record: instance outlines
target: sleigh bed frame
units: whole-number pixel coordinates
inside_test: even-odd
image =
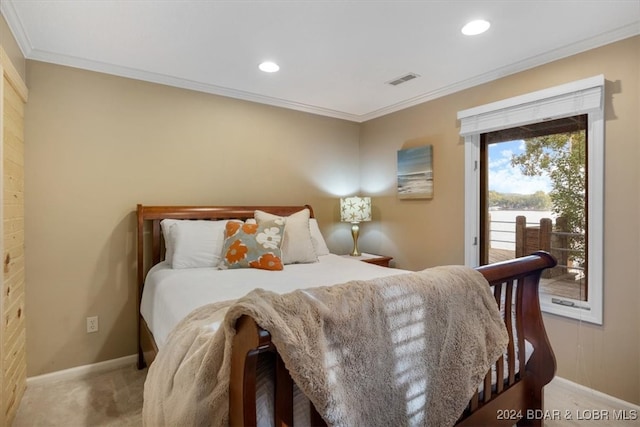
[[[475,268],[482,273],[493,288],[495,299],[501,310],[509,336],[508,351],[493,364],[494,381],[491,368],[487,374],[481,391],[476,391],[456,425],[461,426],[542,425],[538,410],[543,409],[543,388],[555,375],[556,363],[544,326],[538,298],[539,279],[543,270],[555,266],[556,260],[547,252],[537,252],[529,256]],[[274,410],[276,426],[293,426],[293,383],[271,340],[269,332],[261,328],[250,318],[245,316],[238,320],[231,365],[229,416],[232,426],[256,426],[256,372],[259,359],[274,364],[275,379]],[[314,217],[311,206],[232,206],[222,207],[182,206],[137,206],[137,274],[137,304],[139,312],[145,277],[149,268],[163,260],[164,252],[160,221],[167,218],[201,220],[244,219],[253,218],[255,209],[285,216],[307,207]],[[152,334],[142,316],[138,314],[138,338],[139,348],[138,367],[142,369],[152,363],[158,351]],[[313,425],[327,425],[310,404],[310,418]],[[520,355],[525,355],[525,340],[532,345],[533,351],[526,362]]]

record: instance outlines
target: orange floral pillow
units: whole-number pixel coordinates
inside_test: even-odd
[[[259,225],[230,221],[226,224],[224,245],[222,253],[224,265],[229,269],[242,268],[255,268],[269,270],[283,270],[281,245],[284,226],[282,221],[265,221]]]

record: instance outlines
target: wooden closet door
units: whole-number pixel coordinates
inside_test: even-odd
[[[26,88],[20,78],[16,78],[15,69],[6,60],[6,55],[1,51],[0,73],[2,77],[0,92],[2,103],[0,107],[0,126],[2,130],[0,137],[1,178],[2,182],[0,230],[3,273],[0,280],[2,292],[0,299],[0,401],[1,405],[0,426],[11,425],[26,387],[26,352],[25,309],[24,216],[24,109],[26,98]]]

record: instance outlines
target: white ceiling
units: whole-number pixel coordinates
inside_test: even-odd
[[[640,0],[546,0],[541,1],[515,0],[486,1],[476,0],[373,1],[307,0],[288,1],[124,0],[2,0],[0,8],[26,58],[97,71],[361,122],[472,86],[640,33]],[[488,33],[473,37],[464,36],[459,32],[464,23],[479,16],[493,23]],[[258,71],[257,64],[267,59],[275,61],[282,67],[278,73],[269,74]],[[395,87],[385,83],[410,72],[417,73],[420,77]]]

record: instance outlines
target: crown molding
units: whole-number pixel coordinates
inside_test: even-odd
[[[359,116],[352,114],[306,104],[248,92],[205,83],[137,69],[70,56],[53,53],[36,49],[32,49],[28,59],[40,61],[122,77],[200,92],[284,108],[329,117],[358,122]]]
[[[384,116],[423,103],[538,66],[614,42],[640,34],[640,22],[636,22],[609,32],[558,48],[491,71],[411,98],[364,114],[356,114],[258,94],[176,77],[95,61],[34,49],[15,10],[12,1],[6,0],[0,3],[0,10],[4,16],[25,58],[31,60],[36,60],[139,80],[227,97],[252,102],[360,123]]]
[[[640,21],[609,32],[558,48],[540,55],[533,56],[522,61],[502,67],[466,80],[415,97],[366,114],[358,117],[363,122],[377,118],[429,101],[486,83],[542,65],[593,49],[640,34]]]
[[[12,1],[8,0],[0,1],[0,12],[4,17],[24,57],[28,59],[32,49],[32,45],[28,37],[23,25],[16,12]]]

